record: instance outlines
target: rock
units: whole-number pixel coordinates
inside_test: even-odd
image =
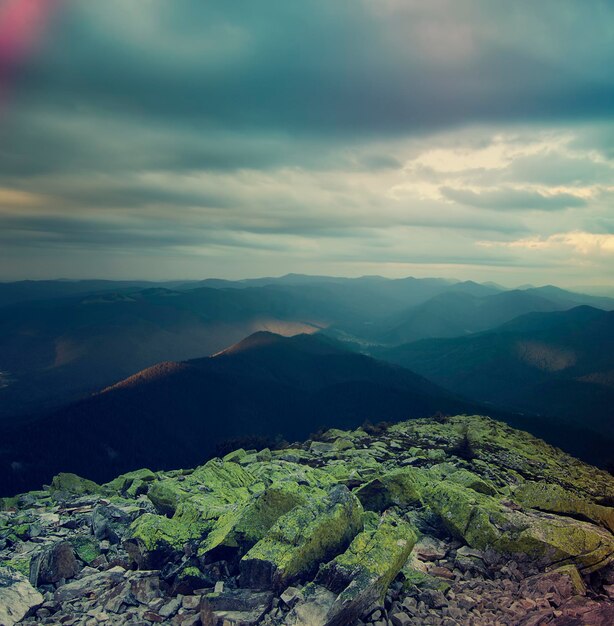
[[[122,495],[126,495],[130,497],[135,497],[141,493],[146,493],[148,488],[147,485],[156,479],[156,475],[150,470],[145,468],[126,473],[119,476],[113,480],[101,486],[103,491],[118,493]]]
[[[423,491],[423,499],[440,518],[444,525],[456,536],[463,539],[473,548],[482,549],[493,548],[500,552],[512,554],[518,553],[527,554],[545,564],[566,562],[575,564],[586,573],[604,567],[614,559],[614,537],[608,532],[596,526],[570,518],[524,513],[509,509],[493,498],[452,483],[443,482],[426,487]]]
[[[310,583],[303,590],[302,597],[286,617],[284,622],[284,626],[327,626],[327,619],[330,611],[337,597],[337,595],[324,587],[316,584]]]
[[[419,479],[420,475],[415,469],[407,467],[386,473],[366,483],[355,492],[357,496],[365,508],[370,510],[381,511],[393,505],[407,505],[420,503]]]
[[[404,565],[416,541],[417,535],[416,530],[390,512],[384,515],[376,528],[365,531],[356,536],[346,551],[321,568],[316,581],[338,595],[327,616],[327,625],[348,623],[361,616],[372,603],[382,600],[389,585]]]
[[[281,588],[299,575],[305,575],[312,571],[322,562],[344,550],[362,527],[362,507],[358,499],[344,486],[340,485],[333,488],[327,496],[304,505],[296,507],[280,518],[263,539],[256,544],[241,560],[241,581],[244,586],[258,589]]]
[[[231,452],[224,456],[222,460],[225,462],[238,462],[246,456],[246,451],[242,448]]]
[[[427,571],[430,576],[447,579],[450,580],[454,579],[454,573],[448,568],[440,566],[432,566],[434,567],[429,567]]]
[[[154,601],[156,598],[160,597],[160,580],[157,572],[140,571],[131,573],[128,578],[131,592],[134,597],[139,603],[147,605]]]
[[[395,613],[390,616],[390,619],[393,625],[394,626],[409,626],[413,623],[412,620],[406,613],[400,611]]]
[[[310,452],[314,453],[319,455],[329,453],[335,450],[335,446],[334,443],[330,443],[314,441],[310,445]]]
[[[527,481],[514,490],[514,497],[525,506],[543,511],[563,514],[581,518],[600,524],[614,533],[614,508],[596,504],[587,499],[575,495],[559,485],[550,483]]]
[[[106,571],[95,574],[63,585],[54,592],[54,597],[55,601],[60,603],[74,600],[90,594],[97,596],[106,590],[118,584],[124,580],[125,571],[119,567],[115,567]]]
[[[273,597],[272,592],[255,592],[247,590],[238,589],[226,591],[220,594],[208,594],[202,597],[200,608],[200,619],[203,625],[221,626],[226,623],[239,626],[251,626],[259,622],[265,613],[269,610]]]
[[[217,520],[212,530],[200,546],[198,554],[202,556],[220,548],[241,548],[245,550],[250,548],[265,536],[268,531],[278,519],[299,504],[305,504],[312,493],[312,489],[292,483],[281,483],[272,485],[246,503],[232,508]]]
[[[420,560],[427,561],[436,561],[445,558],[447,551],[446,547],[444,543],[432,537],[424,536],[415,544],[413,551]]]
[[[27,615],[43,604],[44,600],[43,596],[32,586],[25,576],[11,569],[4,567],[0,567],[0,623],[3,626],[13,626]]]
[[[472,549],[467,546],[463,546],[457,550],[456,556],[454,562],[456,567],[463,572],[477,572],[483,576],[489,576],[489,571],[484,559],[484,554],[482,551]]]
[[[560,599],[566,599],[576,595],[582,596],[586,595],[586,586],[580,574],[575,566],[571,565],[567,565],[558,568],[551,571],[528,578],[523,583],[521,589],[525,594],[538,594],[545,595],[551,593],[555,593]]]
[[[163,618],[169,618],[176,614],[179,609],[181,605],[181,601],[177,598],[173,598],[161,607],[158,612]]]
[[[146,568],[158,567],[172,554],[180,555],[186,543],[199,541],[217,527],[216,536],[224,538],[226,529],[232,526],[235,513],[255,495],[248,488],[258,484],[258,478],[236,463],[213,459],[187,476],[179,476],[165,480],[154,482],[148,492],[148,497],[162,515],[145,513],[131,524],[125,545],[131,557],[138,566]]]
[[[75,556],[75,552],[70,542],[66,541],[62,541],[54,544],[44,549],[33,558],[30,565],[30,581],[33,585],[38,586],[44,584],[56,583],[62,580],[70,579],[76,576],[80,570],[80,566]]]
[[[551,623],[557,626],[575,626],[579,624],[583,625],[598,626],[611,626],[614,622],[614,603],[599,603],[587,598],[579,596],[573,596],[563,604],[559,608],[561,615]]]
[[[201,597],[199,596],[189,595],[183,597],[182,602],[182,608],[189,610],[195,610],[200,607]]]
[[[69,540],[78,558],[87,565],[91,565],[101,554],[99,541],[90,535],[80,535],[75,537],[71,537]]]
[[[61,473],[53,477],[50,487],[50,492],[55,496],[60,496],[65,497],[69,495],[77,495],[98,494],[102,493],[101,485],[72,473]]]
[[[290,586],[281,594],[280,598],[288,608],[292,608],[301,597],[301,590],[296,587]]]
[[[107,540],[113,544],[119,543],[127,533],[130,525],[134,519],[140,515],[141,511],[137,507],[123,508],[113,505],[98,505],[93,509],[91,520],[91,526],[94,536],[99,540]]]

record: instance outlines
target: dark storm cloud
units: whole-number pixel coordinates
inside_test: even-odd
[[[69,146],[64,128],[43,128],[30,134],[24,120],[20,138],[10,134],[4,139],[34,153],[30,157],[49,166],[55,142],[61,142],[55,155],[71,163],[96,158],[88,148],[99,148],[97,165],[105,168],[104,158],[132,141],[156,147],[155,137],[143,138],[143,129],[162,128],[156,150],[144,155],[148,164],[175,168],[265,166],[272,161],[276,145],[254,145],[258,136],[292,144],[294,138],[319,138],[327,150],[337,141],[422,132],[466,122],[590,119],[611,116],[614,99],[614,77],[606,68],[613,59],[610,43],[614,7],[608,2],[595,2],[591,12],[583,4],[566,0],[496,4],[484,2],[435,3],[340,0],[301,3],[273,0],[232,2],[189,0],[124,3],[112,0],[104,3],[66,2],[49,36],[48,46],[21,77],[18,101],[24,107],[32,104],[66,118],[98,117],[100,124],[89,127],[90,145]],[[115,131],[113,118],[123,119],[133,130],[105,144]],[[294,155],[281,148],[283,161],[302,162],[302,144]],[[241,133],[242,141],[229,142],[224,133]],[[2,169],[16,159],[4,154]]]
[[[419,227],[422,246],[436,248],[437,228],[455,232],[454,251],[440,263],[506,264],[501,250],[476,249],[473,234],[488,231],[506,239],[531,232],[524,212],[585,210],[588,200],[603,198],[611,187],[612,117],[614,110],[614,5],[607,1],[552,0],[494,3],[489,0],[260,0],[106,0],[102,2],[63,0],[42,46],[14,82],[10,108],[0,119],[0,242],[13,247],[144,249],[221,246],[290,251],[297,238],[309,239],[314,258],[321,254],[317,244],[338,241],[339,256],[359,262],[361,246],[370,235],[381,245],[381,262],[425,262],[429,255],[389,252],[385,229]],[[406,163],[427,150],[433,136],[487,126],[491,128],[582,128],[558,153],[546,148],[510,158],[505,167],[486,162],[461,173],[419,165],[406,171]],[[476,134],[469,142],[475,152],[492,144],[491,136]],[[14,204],[14,190],[39,196],[31,205]],[[608,222],[600,205],[583,223]],[[580,194],[564,188],[570,184],[595,186]],[[416,244],[409,228],[407,245]]]

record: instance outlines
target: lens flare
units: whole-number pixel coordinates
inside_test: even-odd
[[[5,105],[11,84],[20,68],[34,52],[37,48],[49,22],[51,16],[59,4],[59,0],[6,0],[0,4],[0,108]]]

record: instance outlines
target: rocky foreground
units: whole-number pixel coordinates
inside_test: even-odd
[[[376,432],[330,430],[318,439],[281,450],[237,451],[195,469],[166,472],[134,471],[101,486],[71,474],[59,474],[46,489],[0,501],[0,625],[27,624],[118,624],[334,626],[360,624],[403,626],[407,624],[565,626],[614,624],[614,477],[571,457],[533,437],[483,416],[407,421]]]

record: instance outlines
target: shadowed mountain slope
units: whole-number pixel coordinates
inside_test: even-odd
[[[568,311],[529,314],[518,318],[494,330],[462,338],[425,340],[393,348],[373,351],[378,356],[412,369],[444,387],[480,402],[488,402],[513,411],[522,411],[562,418],[582,427],[589,427],[609,435],[614,435],[614,375],[614,313],[583,306]]]
[[[89,398],[22,425],[7,428],[1,433],[2,445],[1,457],[2,491],[19,490],[47,480],[57,471],[75,471],[101,481],[119,472],[145,465],[160,468],[194,463],[212,455],[220,442],[240,437],[274,437],[278,435],[293,441],[325,426],[354,427],[366,420],[396,420],[431,415],[439,411],[447,413],[472,411],[476,407],[405,369],[348,351],[338,343],[326,337],[303,335],[287,338],[270,333],[258,333],[215,356],[177,363],[163,363],[147,369]]]

